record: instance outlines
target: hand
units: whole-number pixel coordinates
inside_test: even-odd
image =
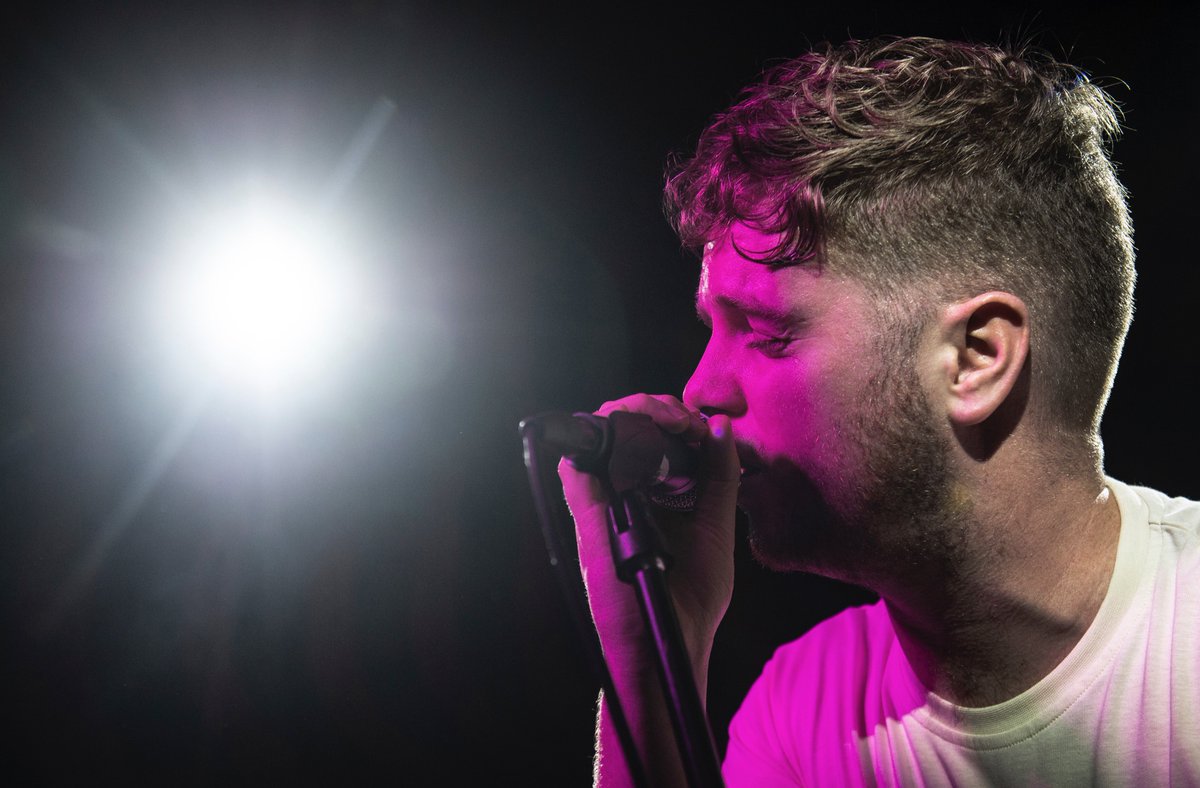
[[[740,471],[729,419],[719,414],[706,423],[699,413],[689,409],[673,396],[637,394],[605,404],[595,413],[604,417],[617,410],[647,414],[663,430],[700,445],[701,467],[697,504],[693,512],[682,513],[654,510],[666,547],[673,560],[668,579],[683,634],[697,669],[706,668],[707,658],[716,629],[727,608],[732,594],[734,519]],[[632,588],[616,579],[609,543],[607,520],[608,502],[596,478],[578,471],[565,461],[558,466],[569,506],[575,519],[581,566],[591,609],[606,654],[613,669],[640,669],[653,658],[645,639],[641,615]]]

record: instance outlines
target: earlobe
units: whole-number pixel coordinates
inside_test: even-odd
[[[980,424],[996,413],[1016,389],[1029,352],[1028,312],[1023,300],[1011,293],[994,290],[948,307],[943,314],[942,352],[947,413],[955,427],[967,427]]]

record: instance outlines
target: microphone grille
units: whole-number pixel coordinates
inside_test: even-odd
[[[671,494],[651,495],[650,498],[652,502],[661,507],[670,510],[680,512],[689,512],[695,509],[697,497],[694,489],[691,489],[678,494]]]

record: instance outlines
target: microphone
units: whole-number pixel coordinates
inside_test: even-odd
[[[661,430],[646,414],[617,411],[605,417],[584,413],[548,413],[529,420],[537,423],[541,442],[569,460],[574,467],[587,473],[606,476],[617,491],[639,487],[645,490],[652,501],[662,507],[678,511],[691,511],[695,505],[699,462],[697,449],[678,436]]]

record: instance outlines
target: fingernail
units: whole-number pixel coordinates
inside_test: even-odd
[[[709,424],[711,432],[716,438],[722,440],[726,438],[729,432],[730,425],[728,419],[724,417],[714,418]]]

